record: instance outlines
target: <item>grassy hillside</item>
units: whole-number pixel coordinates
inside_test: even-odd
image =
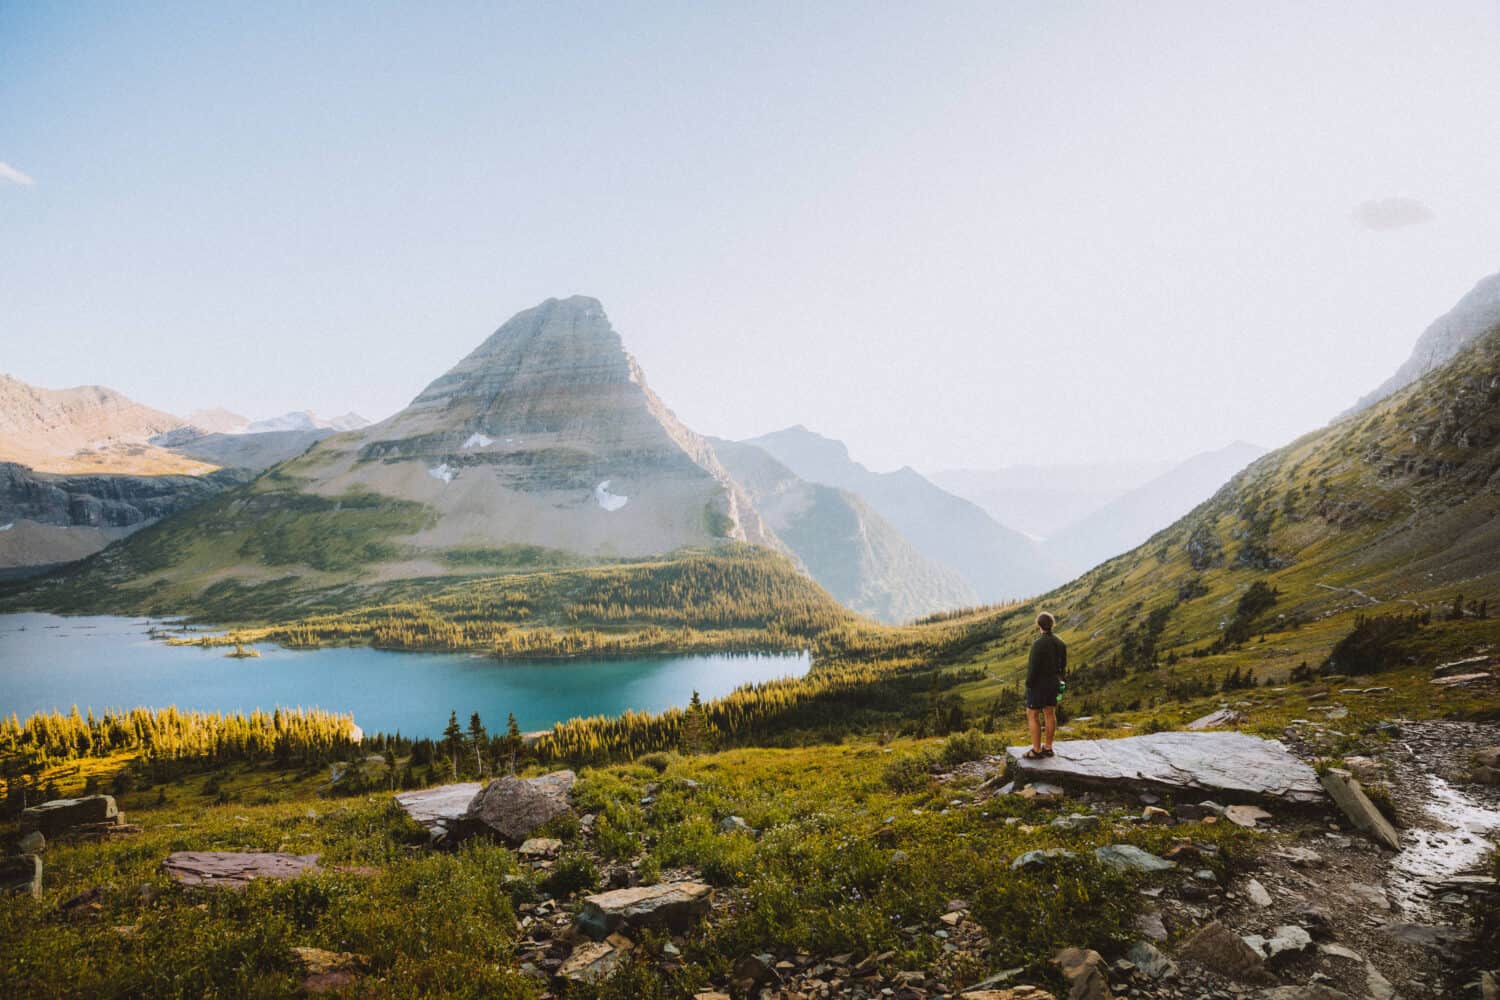
[[[1500,607],[1500,500],[1500,333],[1499,329],[1477,341],[1450,363],[1371,409],[1308,435],[1256,461],[1197,509],[1141,546],[1045,596],[991,616],[994,636],[969,658],[993,676],[970,691],[972,698],[992,696],[1021,672],[1035,612],[1044,608],[1057,615],[1082,692],[1124,690],[1132,699],[1170,696],[1173,687],[1239,670],[1262,680],[1284,680],[1299,666],[1315,670],[1361,617],[1420,614],[1475,623]]]

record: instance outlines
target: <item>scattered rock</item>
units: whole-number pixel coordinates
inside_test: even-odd
[[[567,980],[580,983],[593,983],[601,981],[612,975],[621,964],[626,954],[606,942],[584,941],[577,945],[557,969],[557,976]]]
[[[562,770],[538,777],[525,779],[508,776],[490,782],[476,794],[459,821],[461,835],[483,832],[491,833],[510,843],[522,843],[548,821],[571,811],[568,797],[575,780],[575,774],[570,770]]]
[[[1301,867],[1321,864],[1323,859],[1317,852],[1307,848],[1293,846],[1273,853],[1295,866]]]
[[[1321,783],[1335,802],[1357,828],[1369,834],[1380,843],[1394,851],[1400,851],[1400,838],[1394,828],[1364,793],[1358,781],[1347,770],[1330,768],[1320,776]]]
[[[1247,896],[1256,906],[1264,908],[1272,905],[1272,899],[1268,892],[1258,880],[1251,878],[1245,883],[1245,891]]]
[[[1426,948],[1443,949],[1467,939],[1467,935],[1458,928],[1399,922],[1383,925],[1379,929],[1385,934],[1404,943]]]
[[[1494,676],[1487,672],[1475,672],[1473,673],[1453,674],[1432,679],[1431,683],[1438,686],[1447,688],[1473,685],[1494,681]]]
[[[1258,822],[1272,820],[1272,814],[1256,806],[1250,805],[1232,805],[1225,808],[1223,815],[1225,819],[1239,826],[1247,828],[1255,828]]]
[[[1036,870],[1046,867],[1053,859],[1070,858],[1075,856],[1074,852],[1060,848],[1028,851],[1017,857],[1010,865],[1012,870]]]
[[[984,989],[970,990],[960,994],[960,1000],[1056,1000],[1053,994],[1036,987],[1027,985],[1023,985],[1012,988],[1004,989]]]
[[[307,872],[319,871],[317,854],[300,855],[271,852],[173,852],[162,864],[163,870],[177,883],[186,886],[209,886],[241,888],[258,878],[284,880],[297,877]]]
[[[766,954],[744,956],[738,961],[731,971],[731,977],[741,996],[754,996],[758,989],[777,977],[773,962],[773,956]],[[874,969],[874,960],[866,959],[870,964],[870,972]],[[860,974],[856,968],[855,974]]]
[[[1025,746],[1007,750],[1020,774],[1031,779],[1057,780],[1107,787],[1129,786],[1137,790],[1180,792],[1190,790],[1225,793],[1233,797],[1308,802],[1320,801],[1323,797],[1314,771],[1279,742],[1232,731],[1200,732],[1164,732],[1118,739],[1067,741],[1055,745],[1057,756],[1033,761],[1024,759]]]
[[[0,891],[8,895],[18,895],[25,894],[37,899],[41,898],[41,888],[43,869],[42,859],[34,854],[22,854],[22,855],[0,859]]]
[[[718,828],[720,832],[728,833],[743,832],[752,834],[756,832],[743,818],[737,815],[729,815],[719,821]]]
[[[1097,815],[1091,814],[1074,813],[1069,815],[1055,818],[1050,825],[1056,828],[1068,831],[1084,831],[1096,829],[1100,826],[1100,819]]]
[[[1179,957],[1192,960],[1212,971],[1240,982],[1257,982],[1265,977],[1264,960],[1250,945],[1222,923],[1215,921],[1202,927],[1178,949]]]
[[[561,839],[551,838],[529,838],[516,851],[520,856],[531,859],[551,859],[557,857],[563,847]]]
[[[1118,870],[1132,870],[1144,872],[1156,872],[1170,870],[1176,868],[1176,863],[1159,857],[1133,845],[1125,844],[1113,844],[1096,848],[1094,853],[1097,860],[1102,863]]]
[[[1222,708],[1190,722],[1184,728],[1190,731],[1200,731],[1216,727],[1236,725],[1244,721],[1244,714],[1229,708]]]
[[[1175,963],[1150,943],[1145,941],[1138,941],[1131,946],[1125,957],[1136,969],[1149,978],[1156,980],[1171,978],[1177,974],[1177,967]]]
[[[53,837],[78,827],[96,824],[118,824],[123,822],[123,816],[119,813],[113,795],[94,795],[76,799],[62,799],[54,800],[23,810],[20,822],[21,833],[40,831],[47,837]]]
[[[1063,978],[1068,986],[1067,1000],[1109,1000],[1112,996],[1108,986],[1107,964],[1098,952],[1077,948],[1067,948],[1057,954],[1053,961],[1059,968]]]
[[[1356,1000],[1349,995],[1321,984],[1311,983],[1303,985],[1282,986],[1260,991],[1256,996],[1262,1000]]]
[[[1137,914],[1134,921],[1134,925],[1137,931],[1156,941],[1167,941],[1169,934],[1159,913],[1151,912]]]
[[[39,831],[34,830],[25,834],[18,843],[18,854],[43,854],[46,847],[46,837]]]
[[[354,984],[357,979],[357,974],[369,961],[367,956],[344,952],[336,952],[310,947],[293,947],[291,951],[303,970],[305,976],[301,987],[309,993],[322,993],[344,988]]]
[[[1294,925],[1284,925],[1277,927],[1270,938],[1265,938],[1259,935],[1249,935],[1244,938],[1245,942],[1261,956],[1273,962],[1284,956],[1288,957],[1303,953],[1313,946],[1312,937],[1304,928]]]
[[[1171,812],[1166,809],[1150,805],[1146,805],[1143,810],[1141,817],[1144,822],[1157,825],[1171,825],[1174,820]]]
[[[655,885],[615,890],[586,897],[576,920],[577,927],[592,938],[599,940],[623,928],[631,928],[667,926],[675,930],[683,930],[708,913],[713,893],[708,885],[695,882],[674,882]]]
[[[1395,1000],[1397,994],[1392,985],[1372,963],[1366,963],[1366,989],[1368,1000]]]

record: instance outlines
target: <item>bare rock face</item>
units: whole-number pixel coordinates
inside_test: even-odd
[[[596,940],[602,939],[619,930],[649,927],[667,927],[674,930],[683,930],[707,913],[711,905],[712,891],[708,885],[695,882],[677,882],[615,890],[586,897],[576,922],[579,929]]]
[[[493,834],[512,844],[522,844],[539,828],[552,819],[570,811],[569,794],[575,781],[575,774],[570,770],[562,770],[535,778],[523,779],[509,776],[489,782],[473,798],[458,823],[460,836],[481,833]]]
[[[1151,791],[1209,793],[1233,799],[1316,803],[1324,798],[1316,773],[1278,741],[1262,739],[1238,732],[1164,732],[1112,740],[1067,741],[1055,744],[1056,757],[1028,760],[1024,756],[1027,747],[1009,748],[1013,764],[1025,778],[1100,787],[1121,787]]]
[[[111,795],[94,795],[76,799],[58,799],[25,809],[22,814],[20,828],[22,832],[40,831],[45,837],[53,837],[75,828],[100,824],[117,824],[124,821]]]
[[[242,888],[255,879],[265,878],[285,880],[319,870],[317,854],[300,855],[272,852],[174,852],[162,863],[163,870],[176,882],[184,886]]]
[[[606,942],[583,941],[576,946],[556,972],[559,977],[572,982],[591,983],[606,979],[621,965],[627,954]]]

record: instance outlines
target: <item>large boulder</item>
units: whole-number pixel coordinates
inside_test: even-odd
[[[611,891],[586,897],[576,920],[577,928],[597,941],[621,930],[648,927],[666,927],[680,932],[708,913],[713,893],[708,885],[695,882],[674,882]]]
[[[1127,844],[1111,844],[1095,848],[1095,857],[1102,864],[1120,871],[1134,871],[1146,873],[1166,871],[1176,868],[1176,863],[1162,858],[1133,845]]]
[[[57,799],[23,810],[20,822],[20,830],[24,833],[39,831],[47,837],[53,837],[75,828],[100,824],[118,824],[124,822],[111,795],[93,795],[75,799]]]
[[[571,811],[569,794],[575,781],[575,774],[570,770],[562,770],[534,778],[525,779],[509,776],[489,782],[475,795],[459,821],[460,834],[489,833],[513,844],[521,844],[548,821]]]
[[[1207,732],[1164,732],[1118,739],[1065,741],[1054,745],[1056,756],[1032,760],[1024,758],[1026,747],[1008,748],[1014,766],[1024,778],[1107,788],[1120,788],[1171,793],[1182,799],[1184,792],[1209,793],[1227,799],[1316,803],[1324,798],[1316,773],[1279,742],[1232,731]]]
[[[0,893],[22,895],[29,895],[35,898],[40,898],[43,867],[41,859],[31,853],[0,859]]]
[[[184,852],[171,853],[162,865],[164,871],[179,884],[192,887],[205,886],[242,888],[254,880],[265,878],[284,880],[320,870],[317,854],[301,855],[272,852]]]

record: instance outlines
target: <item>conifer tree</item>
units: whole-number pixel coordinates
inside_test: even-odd
[[[505,744],[509,762],[509,775],[514,776],[516,772],[518,758],[524,749],[524,740],[513,712],[509,713],[508,717]]]
[[[683,717],[682,740],[682,748],[685,753],[697,755],[703,751],[704,725],[704,711],[699,693],[695,689]]]
[[[484,763],[482,755],[482,749],[487,738],[486,732],[478,712],[473,712],[470,717],[468,730],[469,740],[473,747],[476,764],[476,775],[482,779],[484,772]]]
[[[456,710],[450,712],[450,719],[443,733],[443,744],[449,755],[453,776],[455,780],[459,777],[458,762],[458,755],[462,746],[463,734],[456,717]]]

